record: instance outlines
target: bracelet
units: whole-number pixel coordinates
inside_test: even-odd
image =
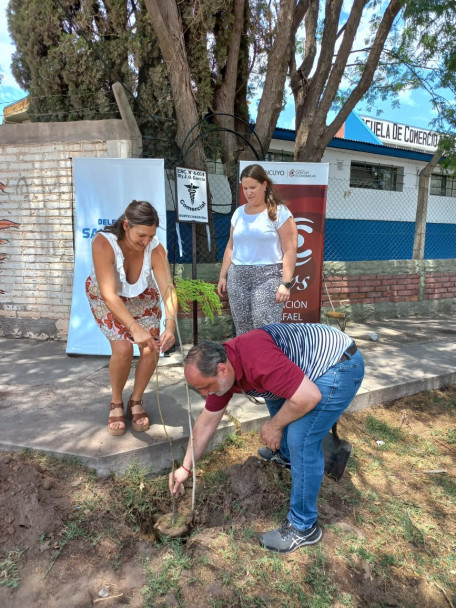
[[[183,468],[189,475],[191,474],[191,470],[187,469],[182,463],[181,468]]]
[[[171,320],[175,322],[176,322],[176,319],[172,317],[165,317],[165,324],[167,320]]]
[[[130,324],[127,329],[129,332],[131,327],[134,323],[138,323],[138,322],[135,318]]]

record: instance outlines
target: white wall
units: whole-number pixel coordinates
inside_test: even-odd
[[[390,221],[411,222],[415,221],[418,190],[418,179],[420,170],[426,165],[425,161],[418,161],[377,154],[368,153],[332,148],[327,148],[321,162],[329,163],[329,181],[327,201],[327,219],[381,220]],[[404,171],[403,191],[399,192],[350,187],[350,166],[352,161],[356,161],[382,165],[401,167]],[[456,224],[456,198],[430,195],[428,203],[428,222]],[[293,153],[294,143],[289,141],[273,140],[271,144],[270,151]]]

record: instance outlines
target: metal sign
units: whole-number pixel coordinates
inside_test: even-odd
[[[433,151],[437,148],[441,135],[435,132],[389,121],[361,116],[362,119],[375,135],[381,140],[383,144],[404,147],[424,151]]]
[[[208,183],[206,171],[180,167],[176,167],[176,186],[177,216],[179,222],[187,222],[208,223]]]

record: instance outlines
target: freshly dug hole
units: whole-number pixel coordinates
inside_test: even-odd
[[[160,516],[155,523],[154,528],[160,538],[180,538],[185,536],[189,533],[193,517],[191,512],[185,513],[167,513]]]

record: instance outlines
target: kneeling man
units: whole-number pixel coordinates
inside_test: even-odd
[[[195,462],[202,456],[217,428],[233,394],[242,392],[265,399],[271,418],[261,426],[260,435],[268,449],[290,463],[292,482],[289,513],[284,524],[277,529],[260,535],[260,544],[271,551],[289,553],[300,547],[318,542],[322,535],[318,522],[317,500],[324,473],[324,460],[321,441],[353,399],[361,384],[364,374],[363,358],[352,339],[338,329],[322,324],[271,324],[239,336],[223,344],[207,341],[192,347],[186,358],[184,371],[187,382],[198,390],[206,400],[205,408],[196,420],[193,431],[193,447]],[[182,483],[186,481],[192,469],[192,456],[189,442],[182,466],[170,475],[170,489],[173,494],[179,494]]]

